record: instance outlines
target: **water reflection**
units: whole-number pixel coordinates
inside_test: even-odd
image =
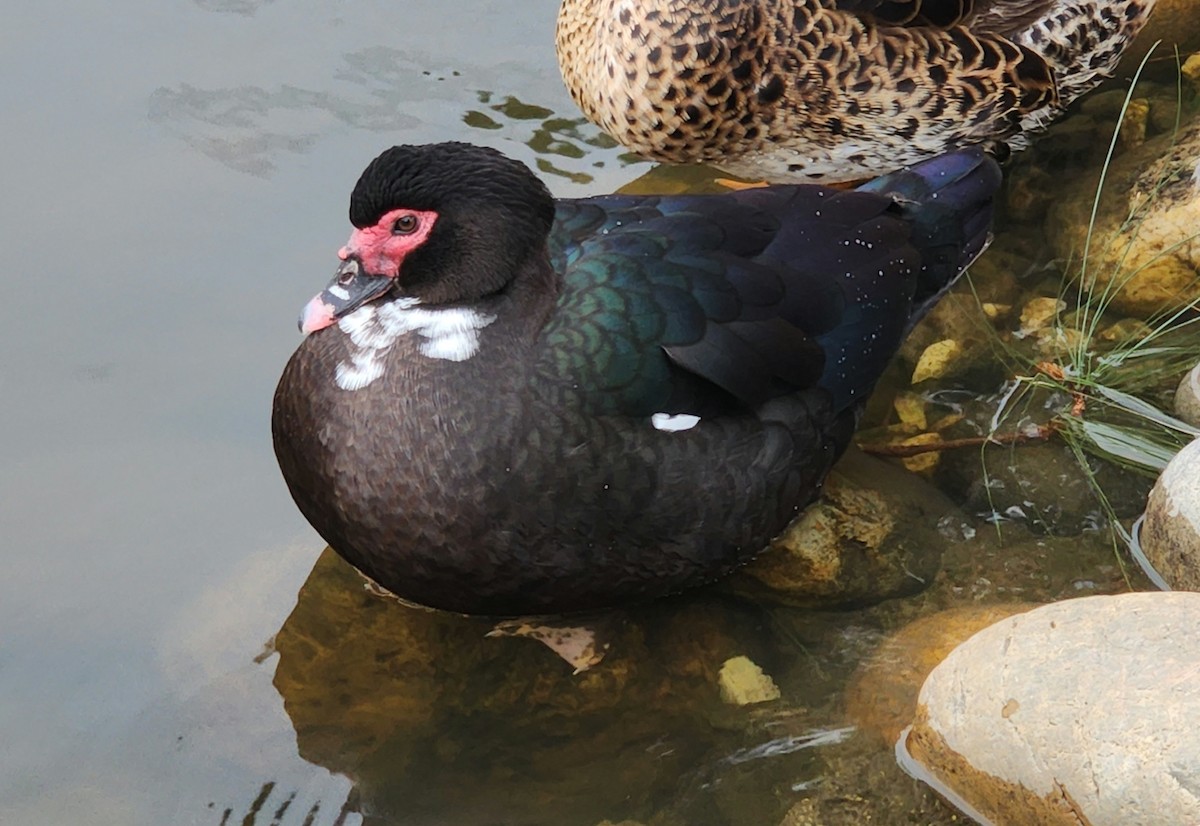
[[[492,621],[412,608],[369,592],[361,576],[326,548],[299,589],[295,607],[274,638],[278,659],[273,681],[295,733],[300,757],[352,782],[352,792],[324,796],[361,815],[363,824],[581,826],[627,820],[654,826],[759,826],[769,824],[894,822],[955,823],[957,818],[933,794],[899,771],[891,754],[891,735],[910,720],[931,639],[950,634],[945,607],[1123,591],[1125,585],[1102,536],[1039,538],[1013,525],[1000,543],[990,530],[953,543],[933,587],[919,595],[852,612],[806,611],[737,598],[725,585],[642,607],[582,618],[608,646],[604,661],[580,675],[548,648],[530,639],[487,637]],[[781,699],[742,707],[721,700],[721,665],[734,656],[747,656],[779,685]],[[915,647],[879,646],[883,637],[917,617],[933,615]],[[994,607],[983,611],[989,622],[1018,608]],[[268,799],[279,804],[286,796],[274,787]]]
[[[149,96],[148,117],[201,153],[237,171],[264,178],[272,176],[284,155],[308,153],[327,129],[329,118],[352,129],[389,134],[385,141],[400,141],[428,119],[432,108],[443,118],[447,107],[461,107],[460,122],[472,130],[497,132],[534,150],[539,171],[582,185],[595,181],[594,170],[611,163],[626,165],[645,162],[615,151],[618,144],[581,117],[560,117],[550,108],[506,94],[471,88],[469,79],[485,74],[477,68],[443,69],[440,61],[426,53],[374,46],[346,53],[333,78],[338,92],[285,85],[272,88],[251,85],[205,88],[188,83],[158,88]],[[242,12],[238,2],[229,10]]]
[[[279,826],[296,822],[302,826],[315,826],[319,823],[327,823],[331,826],[356,826],[364,821],[357,814],[357,796],[351,794],[341,806],[329,816],[325,816],[320,799],[311,803],[299,797],[299,792],[278,788],[276,782],[270,781],[263,784],[255,798],[244,813],[229,807],[221,811],[219,826],[232,826],[237,823],[243,826]]]
[[[234,13],[251,17],[259,8],[271,4],[275,0],[192,0],[201,10],[223,13]]]
[[[492,622],[409,607],[368,593],[356,572],[327,549],[300,591],[296,607],[275,638],[279,659],[274,681],[295,728],[301,757],[352,778],[366,822],[418,824],[595,824],[605,819],[654,818],[655,823],[778,823],[796,792],[816,782],[822,769],[815,753],[846,738],[850,730],[823,732],[811,708],[825,705],[845,672],[826,655],[824,678],[778,654],[777,625],[766,610],[713,592],[601,617],[610,647],[602,663],[579,675],[547,648],[527,639],[485,637]],[[739,708],[721,701],[717,675],[725,659],[747,655],[782,684],[783,700]],[[819,629],[812,643],[825,651],[845,649]]]
[[[528,104],[511,95],[505,97],[498,102],[493,102],[494,94],[487,91],[478,91],[479,102],[486,105],[489,111],[512,121],[536,121],[531,137],[523,142],[538,154],[535,164],[541,173],[565,178],[576,184],[588,184],[594,180],[593,174],[560,168],[550,156],[557,155],[567,163],[582,160],[597,149],[606,150],[616,149],[619,145],[605,133],[597,130],[583,117],[569,118],[556,116],[553,111],[544,107]],[[490,130],[504,129],[504,125],[487,112],[469,109],[462,121],[471,128]],[[640,164],[649,168],[649,162],[624,152],[616,158],[622,166]],[[602,160],[592,160],[591,167],[603,168],[606,162]]]

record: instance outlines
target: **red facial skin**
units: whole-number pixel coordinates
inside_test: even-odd
[[[394,278],[398,276],[401,263],[407,254],[424,243],[432,229],[437,218],[437,213],[432,211],[422,211],[400,208],[385,213],[373,226],[355,229],[346,245],[339,250],[338,257],[342,260],[357,256],[365,272],[371,275],[384,275]],[[416,219],[416,226],[410,232],[399,234],[394,230],[397,222],[409,216]]]
[[[364,275],[397,278],[404,258],[426,241],[438,217],[436,212],[398,208],[385,213],[373,226],[354,230],[347,244],[339,250],[338,257],[343,261],[353,258],[359,261]],[[301,331],[308,334],[332,325],[345,311],[347,300],[330,292],[332,288],[340,286],[343,293],[353,293],[353,284],[338,285],[334,284],[310,300],[302,312]],[[396,224],[409,219],[416,221],[410,230]]]

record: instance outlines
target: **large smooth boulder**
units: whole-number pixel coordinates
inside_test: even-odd
[[[995,623],[959,646],[930,674],[919,695],[916,718],[897,752],[913,771],[970,814],[997,824],[1120,824],[1124,826],[1200,823],[1200,738],[1195,735],[1200,713],[1200,594],[1188,592],[1153,592],[1087,597],[1048,605]]]

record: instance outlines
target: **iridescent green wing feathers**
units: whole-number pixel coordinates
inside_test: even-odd
[[[837,410],[865,398],[913,322],[985,246],[999,169],[978,150],[963,150],[881,178],[853,192],[811,186],[778,186],[714,196],[610,196],[559,203],[550,241],[550,262],[564,279],[558,308],[545,330],[538,368],[546,380],[563,385],[590,411],[634,416],[685,412],[705,416],[735,407],[753,408],[771,398],[818,385],[829,393]]]
[[[811,367],[798,374],[794,358],[769,368],[758,353],[738,354],[740,340],[723,328],[766,315],[784,292],[778,266],[754,260],[778,234],[778,222],[767,213],[724,198],[610,196],[560,203],[550,247],[552,264],[565,278],[559,310],[545,336],[545,368],[558,375],[569,376],[591,408],[634,415],[648,415],[655,412],[703,412],[730,404],[735,397],[751,402],[764,396],[763,388],[777,379],[804,382],[816,380]],[[798,353],[814,346],[794,327],[781,325],[782,345]],[[727,355],[718,349],[699,359],[693,348],[712,349],[712,339],[726,339]]]
[[[818,383],[827,358],[820,337],[859,312],[846,304],[861,296],[831,278],[832,265],[858,271],[891,248],[904,245],[908,230],[902,221],[885,221],[876,243],[853,245],[834,240],[892,208],[891,198],[808,187],[780,187],[719,197],[679,196],[652,198],[606,197],[562,203],[551,245],[552,264],[565,276],[559,311],[546,332],[543,368],[568,377],[589,408],[628,415],[685,412],[707,415],[737,406],[753,407],[773,397]]]

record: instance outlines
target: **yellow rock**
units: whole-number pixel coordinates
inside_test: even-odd
[[[1128,148],[1136,147],[1145,143],[1150,112],[1150,102],[1144,98],[1137,98],[1129,101],[1119,132],[1119,141],[1122,146]]]
[[[722,700],[729,704],[741,706],[777,700],[781,695],[780,690],[771,678],[763,672],[761,668],[746,656],[736,656],[725,661],[719,672],[719,686]]]
[[[787,554],[762,555],[747,572],[771,587],[782,590],[798,587],[812,588],[819,583],[834,588],[842,572],[839,538],[844,530],[837,511],[817,506],[808,509],[790,525],[783,538],[787,541]],[[886,519],[860,528],[870,532],[872,540],[881,541],[892,529],[892,520]],[[869,491],[853,494],[871,504],[863,509],[870,511],[872,505],[886,515],[885,503]]]
[[[908,470],[914,472],[929,472],[936,468],[941,456],[941,452],[931,451],[914,456],[904,457],[900,460]],[[942,441],[942,437],[937,433],[929,432],[919,434],[896,443],[902,445],[919,445],[934,444]]]
[[[1127,281],[1122,291],[1126,302],[1133,306],[1141,307],[1152,312],[1170,305],[1182,295],[1196,292],[1198,283],[1197,270],[1188,263],[1168,254],[1156,243],[1154,249],[1147,251],[1133,267],[1137,269],[1136,274]],[[1189,211],[1195,220],[1200,221],[1200,199],[1195,208]],[[1199,222],[1191,226],[1200,226]]]
[[[1066,305],[1062,300],[1055,297],[1037,297],[1026,303],[1021,312],[1020,319],[1020,334],[1026,335],[1049,325],[1061,310],[1065,309]]]
[[[1008,315],[1012,309],[1012,305],[990,302],[984,302],[981,306],[984,313],[989,319],[994,321],[1002,318]]]
[[[1182,76],[1193,88],[1200,89],[1200,53],[1196,53],[1189,56],[1182,65],[1181,70]]]
[[[912,374],[911,383],[916,384],[927,380],[944,376],[950,373],[964,354],[963,348],[958,341],[951,339],[943,339],[927,346],[919,358]]]
[[[926,410],[926,400],[918,394],[907,392],[901,392],[893,401],[893,405],[902,424],[920,430],[925,429],[927,425]]]
[[[755,559],[730,580],[737,593],[804,608],[872,604],[888,597],[914,593],[937,574],[946,540],[935,527],[943,516],[955,512],[954,505],[933,486],[891,462],[851,449],[834,468],[822,491],[821,498],[798,517]]]

